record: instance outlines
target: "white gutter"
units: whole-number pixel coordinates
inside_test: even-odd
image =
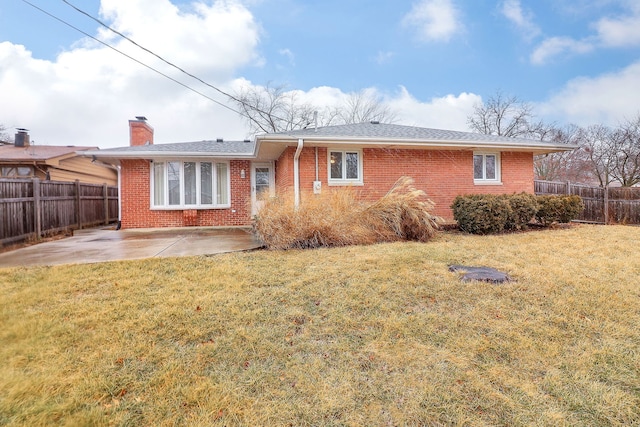
[[[294,155],[294,204],[295,208],[299,208],[300,198],[300,188],[299,165],[299,158],[305,141],[301,138],[298,139],[298,143],[296,151]]]

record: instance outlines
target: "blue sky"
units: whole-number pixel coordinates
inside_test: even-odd
[[[157,53],[225,91],[269,83],[286,86],[304,100],[322,106],[336,104],[349,93],[368,88],[397,111],[400,124],[467,130],[466,119],[475,104],[500,91],[532,104],[540,118],[560,124],[615,124],[640,114],[640,3],[636,0],[428,0],[402,1],[326,0],[321,2],[296,0],[192,1],[146,0],[68,0],[73,4],[102,20]],[[2,0],[0,12],[0,125],[30,128],[33,139],[44,144],[118,146],[127,145],[127,120],[136,115],[146,115],[156,130],[157,143],[214,138],[240,139],[247,136],[247,125],[233,113],[120,56],[19,0]],[[224,103],[226,98],[179,73],[103,29],[59,0],[28,0],[39,7]]]

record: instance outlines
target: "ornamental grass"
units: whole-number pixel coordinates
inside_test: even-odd
[[[432,238],[439,227],[441,219],[432,214],[434,203],[428,199],[424,191],[416,189],[411,178],[402,176],[394,185],[385,196],[373,202],[362,201],[359,192],[352,187],[345,187],[324,192],[320,194],[303,193],[299,207],[295,206],[293,192],[286,192],[275,197],[266,198],[254,225],[254,231],[268,249],[295,249],[357,245],[361,245],[402,240],[409,240],[425,242]]]

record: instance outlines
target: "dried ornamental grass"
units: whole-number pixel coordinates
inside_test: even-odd
[[[288,192],[265,200],[254,224],[254,232],[269,249],[281,249],[329,247],[368,244],[401,240],[427,241],[437,230],[440,219],[431,214],[434,204],[426,196],[424,192],[415,188],[411,178],[401,177],[385,196],[370,205],[361,201],[357,191],[350,187],[346,187],[316,195],[304,192],[299,208],[295,208],[293,192]]]

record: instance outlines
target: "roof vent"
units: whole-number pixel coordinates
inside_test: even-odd
[[[223,138],[218,138],[217,137],[216,142],[223,142]]]
[[[249,143],[252,141],[248,139],[245,139],[244,141],[245,143]]]
[[[370,123],[374,125],[376,125],[380,123],[379,121],[375,120],[371,120]]]

